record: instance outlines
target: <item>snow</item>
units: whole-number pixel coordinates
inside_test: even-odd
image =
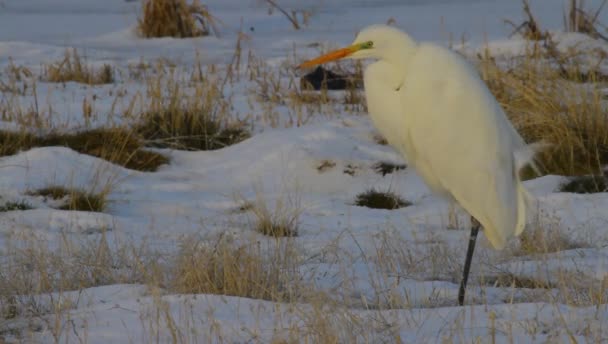
[[[495,252],[481,235],[466,306],[456,307],[460,263],[468,237],[466,213],[432,194],[410,168],[382,176],[373,170],[375,162],[407,163],[397,152],[374,141],[375,131],[363,110],[350,113],[341,107],[316,112],[303,125],[296,125],[287,105],[260,102],[251,94],[256,85],[245,77],[224,89],[236,117],[252,119],[254,137],[217,151],[187,151],[156,149],[171,159],[156,172],[136,172],[63,147],[41,147],[0,158],[0,203],[26,200],[34,209],[0,213],[0,259],[5,262],[14,247],[27,247],[33,242],[65,255],[64,245],[107,240],[110,248],[126,242],[135,247],[145,245],[172,258],[184,241],[194,237],[211,242],[225,235],[236,241],[274,242],[251,229],[252,214],[236,211],[243,202],[262,196],[272,210],[283,201],[300,205],[298,236],[293,239],[303,264],[299,268],[328,299],[315,302],[277,302],[222,295],[172,293],[168,288],[136,284],[109,284],[76,290],[20,295],[24,300],[34,298],[43,313],[33,319],[22,317],[0,319],[0,335],[8,342],[34,342],[141,343],[156,342],[221,343],[287,341],[315,342],[323,326],[342,342],[488,342],[494,338],[497,343],[600,342],[608,339],[608,310],[605,299],[590,306],[574,306],[554,297],[558,291],[509,287],[484,282],[504,273],[557,285],[567,278],[604,289],[608,274],[608,193],[581,195],[556,192],[566,178],[548,175],[524,183],[539,201],[539,221],[582,247],[539,255],[517,255],[516,239],[505,252]],[[108,63],[120,70],[114,84],[88,87],[74,82],[55,84],[37,80],[37,94],[44,117],[42,127],[26,127],[32,131],[73,131],[129,122],[123,115],[131,96],[139,92],[146,103],[146,84],[128,77],[127,68],[142,62],[155,63],[160,57],[178,66],[177,73],[188,75],[196,61],[223,71],[232,58],[240,26],[248,36],[244,48],[263,62],[262,68],[287,87],[289,77],[281,67],[319,53],[313,42],[327,48],[349,43],[360,28],[394,18],[397,25],[419,40],[431,40],[473,54],[489,49],[495,57],[519,56],[527,43],[517,36],[509,38],[511,28],[503,24],[505,17],[519,23],[522,16],[520,1],[486,0],[380,1],[356,0],[280,1],[286,7],[294,6],[314,12],[309,25],[296,32],[285,18],[253,0],[203,1],[220,21],[221,37],[141,39],[134,33],[141,2],[118,0],[0,0],[0,81],[7,81],[9,64],[26,67],[39,76],[43,65],[60,60],[69,46],[84,52],[88,63],[98,66]],[[53,201],[26,192],[50,185],[63,185],[97,191],[109,189],[109,207],[104,213],[55,210]],[[606,49],[606,44],[579,34],[561,33],[563,3],[552,0],[530,0],[541,26],[554,33],[560,50],[583,46],[587,49]],[[352,205],[356,195],[371,188],[392,191],[414,204],[397,210],[376,210]],[[1,93],[0,110],[8,103],[25,110],[36,101],[31,89],[23,94]],[[93,118],[82,117],[83,98],[96,99]],[[393,309],[390,300],[395,294],[405,301],[402,308]],[[278,124],[262,119],[268,110],[277,113]],[[382,261],[383,253],[402,254],[392,262]],[[16,123],[3,118],[0,127],[15,130]],[[318,166],[327,160],[336,164],[320,173]],[[454,228],[450,213],[455,212],[458,228]],[[607,22],[605,10],[599,22]],[[118,92],[130,95],[116,99]]]

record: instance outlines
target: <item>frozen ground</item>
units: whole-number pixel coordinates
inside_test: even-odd
[[[457,276],[453,276],[463,258],[468,236],[466,215],[456,208],[456,226],[449,205],[430,193],[410,168],[382,176],[372,166],[379,161],[405,163],[391,148],[375,143],[372,125],[364,113],[350,113],[340,108],[314,116],[302,126],[290,126],[291,115],[284,105],[274,107],[280,126],[261,119],[267,105],[256,102],[251,91],[256,85],[245,78],[227,87],[236,116],[252,120],[255,136],[243,142],[217,151],[197,152],[162,150],[172,161],[153,173],[136,172],[62,147],[37,148],[0,159],[0,201],[28,200],[36,209],[0,213],[0,250],[3,260],[12,248],[36,243],[60,251],[67,243],[94,242],[104,237],[112,248],[125,242],[147,246],[171,255],[185,238],[196,236],[209,240],[228,235],[235,240],[273,241],[252,230],[250,214],[234,211],[245,201],[262,196],[271,206],[287,199],[300,205],[298,237],[292,239],[304,264],[300,268],[337,306],[309,303],[283,303],[220,295],[179,295],[137,284],[106,285],[81,290],[33,296],[39,308],[50,310],[33,319],[19,317],[0,320],[0,331],[7,341],[113,343],[181,342],[188,343],[261,343],[306,340],[313,337],[312,318],[328,324],[337,337],[366,342],[517,342],[608,342],[608,310],[605,300],[592,306],[572,306],[556,295],[559,284],[586,285],[602,294],[608,280],[608,193],[581,195],[556,192],[565,177],[547,176],[525,182],[539,201],[539,222],[581,246],[545,255],[517,255],[516,239],[505,252],[494,252],[484,238],[479,242],[467,306],[456,308]],[[164,58],[188,72],[197,61],[223,69],[233,56],[239,26],[248,34],[244,47],[262,61],[267,72],[278,74],[280,67],[319,52],[309,45],[336,46],[351,42],[356,31],[371,23],[384,23],[390,18],[417,39],[457,45],[465,37],[464,51],[477,52],[485,42],[499,56],[515,56],[525,44],[519,38],[507,39],[511,28],[502,24],[505,17],[520,22],[522,5],[516,0],[355,1],[323,0],[306,2],[306,8],[314,12],[308,27],[294,31],[285,18],[252,0],[207,0],[211,12],[222,21],[220,37],[142,40],[133,33],[141,3],[121,0],[0,0],[0,71],[12,63],[40,73],[43,65],[61,59],[67,46],[85,51],[89,64],[109,63],[123,72],[136,63]],[[48,127],[69,131],[124,121],[119,115],[129,103],[127,96],[115,103],[115,92],[134,94],[147,86],[121,71],[115,84],[91,87],[73,83],[55,84],[39,81],[37,91]],[[54,210],[44,198],[25,195],[27,191],[53,184],[99,188],[112,185],[105,214]],[[412,206],[390,211],[352,206],[356,194],[371,188],[391,190],[412,202]],[[562,29],[562,3],[554,0],[530,0],[542,27],[552,30]],[[414,271],[383,271],[387,266],[377,259],[384,249],[414,254]],[[541,291],[489,283],[499,275],[510,274],[551,285]],[[602,43],[578,35],[560,34],[560,49],[580,43],[607,49]],[[0,102],[26,108],[34,102],[34,94],[13,95],[5,92]],[[82,98],[96,98],[93,119],[82,118]],[[400,295],[408,306],[392,309],[386,300],[393,294]],[[296,0],[279,2],[287,6],[304,6]],[[13,128],[15,124],[3,118],[2,127]],[[324,160],[335,163],[320,172]]]

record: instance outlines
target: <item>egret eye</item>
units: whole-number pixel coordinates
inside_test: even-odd
[[[364,49],[369,49],[373,47],[373,41],[368,41],[363,43],[362,42],[361,48]]]

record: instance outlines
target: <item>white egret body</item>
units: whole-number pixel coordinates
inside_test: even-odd
[[[397,28],[381,25],[374,25],[361,31],[351,46],[338,50],[304,63],[301,68],[341,58],[361,59],[370,58],[378,60],[366,68],[364,75],[365,92],[370,116],[374,124],[392,146],[399,151],[433,191],[459,203],[470,215],[482,225],[486,236],[496,249],[502,249],[509,238],[522,233],[526,222],[526,192],[519,177],[519,170],[532,159],[533,151],[524,141],[511,124],[503,110],[473,67],[462,57],[444,47],[430,43],[418,43]],[[463,299],[468,271],[478,227],[472,230],[462,286]]]

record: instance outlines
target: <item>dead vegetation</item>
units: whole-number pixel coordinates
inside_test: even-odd
[[[63,210],[79,211],[98,212],[102,212],[105,210],[107,203],[107,196],[109,189],[96,193],[73,188],[68,188],[61,186],[54,185],[43,188],[29,191],[26,193],[31,196],[40,196],[60,201],[60,204],[56,208]]]
[[[102,235],[100,239],[91,241],[80,245],[68,240],[61,248],[52,251],[43,244],[31,240],[24,242],[22,246],[16,244],[7,246],[0,275],[0,299],[6,302],[8,297],[13,297],[17,303],[18,313],[35,311],[37,307],[29,308],[27,303],[33,301],[36,295],[47,292],[61,292],[108,284],[130,282],[143,282],[142,275],[133,269],[125,269],[128,265],[128,251],[126,247],[116,250],[108,243],[106,235]]]
[[[137,246],[117,240],[111,228],[100,227],[97,238],[83,241],[67,237],[55,248],[47,247],[47,243],[30,237],[17,241],[7,241],[3,249],[3,258],[0,273],[0,338],[21,338],[25,343],[29,332],[44,329],[58,341],[64,331],[63,316],[88,300],[81,300],[81,289],[114,284],[143,284],[148,286],[148,292],[163,290],[161,295],[167,293],[228,295],[284,302],[293,302],[314,293],[314,285],[299,272],[300,258],[293,241],[272,241],[262,244],[256,239],[238,243],[222,236],[213,241],[192,237],[184,238],[177,252],[155,252],[144,244]]]
[[[146,145],[161,148],[169,148],[185,150],[211,150],[220,149],[237,143],[247,139],[250,135],[244,123],[233,120],[234,116],[230,113],[231,109],[230,100],[224,97],[220,85],[210,80],[197,84],[193,94],[187,94],[177,80],[169,78],[166,83],[158,82],[152,85],[148,91],[152,100],[145,111],[141,116],[142,120],[136,127],[136,131],[144,138]]]
[[[381,176],[386,176],[387,174],[391,174],[397,171],[406,169],[407,166],[404,164],[396,164],[391,162],[381,161],[379,162],[374,164],[372,167],[377,173],[383,175]]]
[[[170,285],[171,290],[178,293],[213,294],[237,296],[259,299],[287,302],[295,300],[301,292],[299,288],[304,286],[302,278],[296,270],[299,263],[297,254],[292,241],[271,241],[266,245],[254,241],[242,244],[235,243],[222,236],[216,241],[184,241],[173,263],[173,274]]]
[[[145,0],[142,5],[142,13],[138,21],[138,33],[145,38],[156,38],[165,37],[186,38],[203,36],[207,36],[211,34],[219,35],[216,23],[219,21],[211,14],[206,6],[201,4],[199,0],[193,0],[190,4],[185,0]]]
[[[372,137],[373,141],[379,145],[384,145],[382,146],[388,145],[388,142],[385,137],[384,137],[380,134],[374,134]]]
[[[407,281],[446,281],[458,283],[462,275],[462,265],[464,257],[460,251],[440,240],[434,240],[431,235],[425,238],[419,238],[413,241],[406,239],[396,232],[384,231],[374,237],[374,254],[368,258],[374,269],[372,280],[378,296],[384,299],[385,307],[389,309],[400,309],[413,307],[410,297],[405,289],[399,287],[400,283]],[[448,304],[455,300],[447,300],[440,295],[429,291],[429,297],[423,307],[436,307]]]
[[[82,289],[100,286],[124,283],[128,284],[149,283],[151,286],[156,279],[160,259],[151,252],[143,251],[141,247],[120,244],[108,238],[110,229],[99,227],[97,239],[81,241],[66,236],[57,247],[49,247],[47,242],[35,239],[31,236],[4,242],[2,261],[0,272],[0,342],[6,339],[18,342],[31,342],[32,333],[42,331],[55,342],[61,342],[60,338],[65,335],[66,327],[62,320],[65,315],[82,304]]]
[[[327,159],[319,162],[316,168],[319,173],[323,173],[327,172],[331,170],[336,166],[336,162],[331,160],[327,160]]]
[[[563,192],[567,192],[583,194],[593,193],[608,192],[608,181],[605,175],[596,176],[592,175],[590,176],[581,176],[571,177],[569,181],[565,183],[560,186],[559,191]]]
[[[16,211],[20,211],[33,209],[32,205],[25,201],[10,201],[0,205],[0,212]]]
[[[303,26],[307,26],[312,13],[309,11],[301,9],[297,9],[287,10],[280,6],[278,2],[274,0],[263,0],[268,6],[268,14],[272,14],[276,10],[278,11],[288,19],[292,26],[295,30],[299,30]]]
[[[514,29],[510,36],[512,36],[517,33],[526,39],[531,40],[542,40],[547,38],[548,33],[541,30],[535,18],[530,9],[529,5],[528,0],[522,0],[522,4],[524,15],[527,18],[521,24],[517,25],[509,19],[505,19],[504,22],[508,24],[514,28]]]
[[[605,29],[607,28],[599,20],[600,15],[608,1],[604,0],[601,3],[596,9],[589,9],[585,8],[585,0],[570,0],[567,13],[564,13],[564,27],[567,32],[577,32],[586,34],[595,39],[601,39],[608,42],[608,37],[601,33],[602,32],[597,27]]]
[[[560,252],[580,248],[591,247],[585,242],[573,240],[559,230],[557,224],[542,222],[522,234],[519,245],[515,245],[514,249],[503,252],[507,255],[499,258],[488,256],[482,251],[476,253],[481,263],[473,277],[476,284],[503,289],[505,299],[502,301],[511,303],[542,302],[582,306],[603,304],[606,299],[606,288],[607,279],[598,279],[591,273],[582,269],[552,265],[548,267],[548,259],[553,260],[551,264],[561,259]],[[462,273],[463,252],[441,240],[434,240],[433,235],[429,233],[428,238],[406,239],[396,232],[386,231],[374,237],[375,255],[368,259],[375,264],[370,277],[377,296],[384,307],[401,309],[413,306],[405,288],[399,288],[400,281],[412,280],[417,281],[447,281],[458,284]],[[439,307],[452,305],[453,300],[446,296],[428,291],[428,299],[416,302],[427,302],[414,307]],[[518,266],[519,259],[513,259],[513,255],[537,266],[539,271],[535,274],[530,274],[525,268],[521,274],[514,273],[504,267]],[[472,304],[484,304],[489,301],[482,293],[481,297],[474,294],[470,295]]]
[[[525,231],[518,237],[519,243],[519,247],[512,254],[516,256],[539,255],[563,251],[577,248],[588,247],[588,243],[575,241],[561,231],[558,223],[543,221],[537,219],[531,226],[527,227]]]
[[[547,282],[540,279],[529,278],[515,275],[511,273],[503,273],[490,278],[486,277],[483,279],[483,283],[485,283],[494,287],[503,288],[533,289],[543,289],[550,290],[556,288],[557,286],[553,284]]]
[[[260,189],[256,189],[256,198],[254,203],[246,202],[252,205],[247,209],[251,215],[250,222],[252,227],[255,231],[264,235],[277,238],[288,237],[294,237],[298,235],[299,219],[302,210],[299,197],[297,191],[289,192],[281,196],[274,201],[274,207],[270,207],[270,202],[264,198],[263,194]]]
[[[17,132],[7,131],[0,131],[0,156],[12,155],[35,147],[58,146],[64,146],[72,149],[80,153],[94,156],[128,168],[143,171],[155,171],[160,165],[168,163],[168,159],[162,154],[144,150],[142,142],[134,133],[128,130],[119,128],[108,128],[106,129],[96,129],[75,133],[52,133],[45,136],[37,136],[24,131]]]
[[[88,65],[86,60],[80,56],[77,50],[74,48],[72,49],[67,49],[63,60],[44,66],[42,79],[49,82],[56,82],[63,83],[71,81],[91,85],[109,84],[114,82],[114,69],[108,64],[104,64],[101,68],[96,68]]]
[[[383,192],[372,188],[357,195],[355,200],[354,205],[366,207],[376,209],[385,209],[392,210],[404,207],[411,205],[411,203],[403,199],[397,195],[392,192],[388,191]]]
[[[5,68],[4,73],[7,77],[7,80],[0,79],[0,93],[10,93],[18,95],[25,95],[27,91],[30,86],[26,81],[32,78],[33,74],[30,69],[24,66],[16,65],[13,60],[9,57],[9,65]],[[0,76],[2,76],[1,72]]]
[[[599,20],[600,15],[608,1],[603,0],[596,9],[585,8],[585,0],[569,0],[568,8],[564,10],[563,17],[564,28],[566,32],[576,32],[585,34],[595,39],[601,39],[608,42],[608,37],[601,33],[600,28],[604,29],[606,28]],[[530,8],[528,0],[522,0],[522,8],[525,19],[521,24],[517,25],[512,21],[507,19],[503,21],[514,28],[510,36],[518,33],[524,38],[528,40],[538,41],[550,38],[550,34],[547,30],[542,30]]]
[[[254,85],[251,91],[262,108],[264,116],[261,120],[273,127],[284,126],[299,126],[304,125],[320,115],[327,116],[334,116],[345,112],[356,114],[364,113],[366,109],[366,104],[361,86],[362,82],[362,65],[358,63],[347,63],[337,64],[331,70],[319,69],[309,75],[300,75],[294,72],[291,63],[282,65],[277,73],[276,68],[271,68],[262,60],[250,54],[247,64],[247,75]],[[279,119],[279,112],[286,113],[288,120],[284,122]],[[294,63],[300,60],[294,56]]]
[[[480,71],[483,78],[517,129],[527,142],[543,142],[549,146],[537,155],[542,172],[549,174],[571,175],[600,174],[602,168],[608,161],[608,114],[603,103],[599,86],[581,87],[576,83],[569,76],[582,78],[581,74],[576,72],[584,69],[580,61],[574,59],[560,64],[551,63],[555,60],[555,52],[544,49],[535,42],[523,58],[509,61],[508,65],[500,64],[488,54],[480,57]]]
[[[608,163],[608,112],[604,104],[601,88],[608,80],[601,67],[606,60],[607,52],[600,50],[585,51],[574,47],[567,50],[560,49],[551,34],[541,29],[530,8],[527,0],[523,0],[523,10],[527,19],[514,30],[530,41],[524,56],[506,61],[498,61],[487,53],[479,57],[482,76],[517,128],[527,142],[545,142],[549,147],[540,152],[538,158],[542,173],[568,175],[601,175],[603,167]],[[567,31],[580,32],[595,38],[603,38],[597,28],[601,26],[598,19],[606,1],[594,10],[585,10],[584,1],[570,0],[568,11],[564,15],[564,24]],[[535,176],[526,169],[524,178]]]

